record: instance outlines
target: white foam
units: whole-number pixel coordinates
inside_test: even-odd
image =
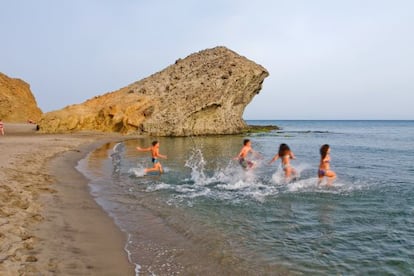
[[[314,190],[319,188],[318,182],[318,178],[315,177],[313,178],[304,179],[292,182],[287,184],[287,190],[291,192],[304,191]]]
[[[297,173],[293,179],[286,179],[283,170],[280,165],[272,175],[266,175],[266,170],[261,170],[260,166],[262,161],[257,161],[258,169],[244,170],[235,161],[229,161],[225,167],[219,167],[211,172],[206,171],[207,164],[204,158],[202,150],[194,147],[191,151],[188,159],[185,164],[186,167],[191,169],[190,177],[183,179],[182,184],[174,184],[160,183],[147,186],[147,191],[150,192],[160,190],[171,190],[176,193],[168,200],[168,204],[184,203],[191,207],[194,202],[193,199],[201,197],[205,197],[232,202],[236,203],[247,199],[265,202],[268,197],[274,198],[274,197],[284,193],[305,193],[309,192],[328,193],[342,193],[351,191],[355,189],[357,185],[340,182],[335,182],[333,187],[329,187],[323,183],[319,185],[317,176],[304,179],[300,179],[301,173],[312,167],[308,164],[293,164]],[[143,170],[135,171],[136,169],[132,169],[135,175],[143,175]]]
[[[157,191],[159,190],[174,189],[174,186],[166,183],[158,183],[160,184],[151,185],[147,187],[146,191],[149,192]]]
[[[146,175],[145,170],[145,168],[141,167],[137,167],[135,168],[130,168],[128,171],[129,174],[134,176],[137,177],[142,177]]]
[[[220,188],[227,190],[239,190],[247,188],[251,186],[251,183],[243,181],[244,180],[238,180],[238,181],[233,183],[229,183],[217,185]]]
[[[128,257],[129,263],[134,264],[135,266],[135,275],[138,276],[142,267],[137,263],[134,263],[132,260],[132,255],[129,249],[128,248],[129,245],[132,244],[132,238],[131,234],[128,233],[127,238],[127,242],[124,247],[124,249],[126,252]],[[127,233],[124,229],[123,231]]]

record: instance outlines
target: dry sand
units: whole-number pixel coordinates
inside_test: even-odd
[[[96,203],[90,195],[86,180],[74,167],[89,151],[108,141],[123,140],[122,136],[94,133],[85,133],[57,135],[36,134],[34,125],[24,124],[5,124],[6,136],[0,136],[0,148],[1,154],[0,169],[0,275],[134,275],[134,268],[129,262],[124,248],[126,237],[100,207]]]

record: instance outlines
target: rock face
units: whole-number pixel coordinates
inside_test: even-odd
[[[173,64],[161,71],[121,89],[89,100],[82,104],[69,106],[59,111],[50,112],[44,115],[40,123],[40,129],[44,132],[68,132],[82,130],[112,131],[126,133],[137,132],[162,136],[180,136],[214,134],[232,134],[241,132],[246,126],[242,118],[245,107],[261,89],[262,84],[268,73],[266,69],[224,47],[217,47],[195,53],[183,59],[179,59]]]
[[[7,122],[25,122],[29,120],[37,121],[41,118],[42,112],[37,105],[36,101],[30,89],[29,84],[19,79],[11,78],[1,73],[0,74],[0,119]]]

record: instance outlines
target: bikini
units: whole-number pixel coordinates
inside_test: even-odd
[[[323,169],[319,169],[318,172],[318,176],[321,177],[325,176],[325,175],[328,170]],[[324,163],[331,163],[329,162],[331,161],[328,160],[324,161]]]
[[[287,170],[286,169],[291,167],[291,165],[290,164],[286,164],[282,162],[282,164],[281,165],[283,170]],[[290,155],[284,155],[282,158],[282,160],[285,158],[290,158]]]
[[[160,161],[156,158],[152,157],[152,163],[154,163],[154,164]]]

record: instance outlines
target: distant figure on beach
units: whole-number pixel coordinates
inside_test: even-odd
[[[3,137],[4,133],[4,124],[1,118],[0,121],[0,133]]]
[[[143,171],[146,173],[151,172],[158,171],[161,173],[163,173],[163,169],[161,164],[158,159],[158,158],[162,158],[167,159],[167,156],[159,153],[159,145],[160,145],[158,141],[153,141],[151,147],[145,148],[137,147],[136,149],[139,151],[144,151],[142,152],[151,151],[152,160],[151,158],[151,160],[153,164],[153,167],[151,168],[147,168]]]
[[[248,139],[244,139],[243,144],[243,146],[240,152],[237,157],[233,158],[236,160],[238,160],[243,169],[248,170],[254,168],[255,164],[254,162],[247,159],[246,159],[249,154],[254,154],[258,156],[260,156],[261,155],[252,149],[251,141]]]
[[[324,177],[328,177],[327,186],[331,186],[336,177],[336,175],[334,171],[330,170],[330,159],[331,161],[330,154],[330,146],[327,144],[325,144],[321,146],[320,151],[321,158],[318,173],[318,177],[319,179],[318,184],[322,184],[321,183]]]
[[[280,144],[278,153],[275,155],[269,163],[270,164],[280,158],[281,162],[282,168],[285,174],[285,178],[288,179],[293,175],[296,175],[296,170],[291,166],[290,161],[292,159],[296,159],[295,155],[294,154],[290,149],[288,145],[284,143]]]

